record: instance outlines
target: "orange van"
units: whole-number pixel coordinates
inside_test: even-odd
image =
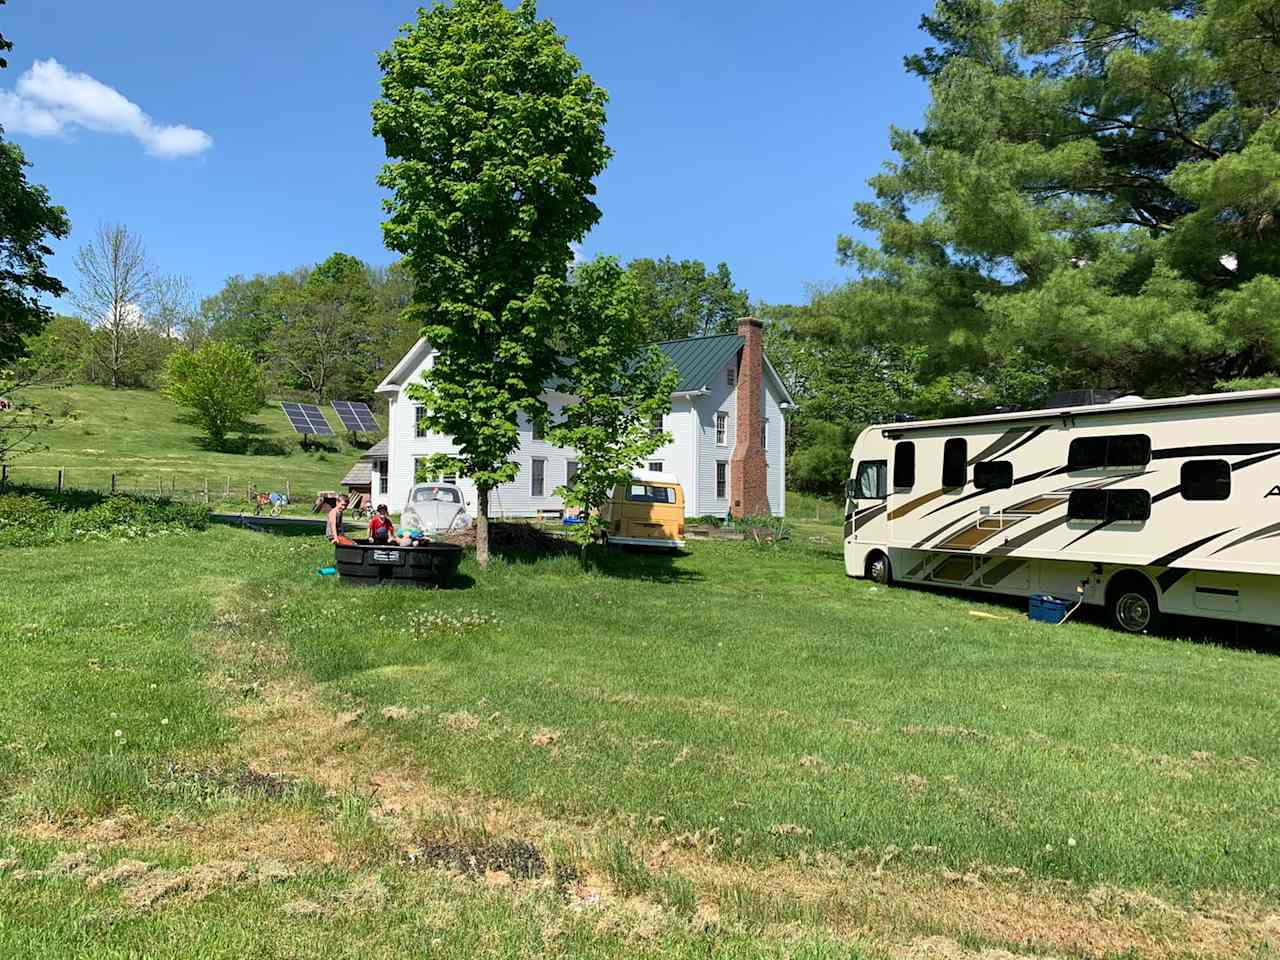
[[[675,475],[648,471],[636,471],[630,482],[616,487],[609,500],[603,506],[600,516],[605,525],[608,543],[681,549],[685,545],[684,534],[685,501],[679,480]]]

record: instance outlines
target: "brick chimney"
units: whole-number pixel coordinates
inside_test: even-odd
[[[736,386],[736,439],[731,461],[731,516],[738,517],[768,515],[770,511],[767,492],[768,472],[762,433],[764,421],[763,351],[762,322],[749,317],[739,320],[738,334],[746,339],[741,354]]]

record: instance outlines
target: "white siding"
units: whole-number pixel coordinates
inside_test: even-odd
[[[699,419],[698,454],[699,464],[697,484],[697,511],[692,515],[707,516],[728,516],[731,505],[732,466],[729,467],[729,481],[723,498],[716,497],[716,463],[720,460],[731,462],[737,427],[736,408],[736,387],[727,385],[727,368],[719,372],[708,387],[710,395],[698,399],[696,403]],[[728,416],[725,447],[717,443],[715,417],[717,412],[725,412]]]
[[[664,428],[673,438],[644,461],[661,461],[665,472],[677,474],[685,491],[687,515],[729,515],[731,490],[722,498],[716,498],[716,461],[731,462],[736,435],[736,388],[727,383],[727,366],[710,383],[708,396],[695,399],[673,398],[671,411],[664,417]],[[568,461],[578,459],[576,451],[554,447],[543,440],[533,441],[531,425],[521,417],[521,444],[514,457],[521,471],[514,482],[501,485],[491,493],[491,514],[496,517],[533,516],[544,510],[560,510],[564,503],[553,492],[566,482]],[[415,461],[435,453],[455,453],[457,449],[450,438],[438,434],[416,437],[416,403],[405,394],[405,385],[384,388],[385,393],[395,392],[389,403],[388,458],[389,490],[384,500],[396,515],[404,508],[415,479]],[[768,495],[771,510],[780,515],[785,508],[785,424],[775,386],[766,373],[764,388],[768,433],[766,455],[769,465]],[[546,459],[544,494],[539,498],[532,495],[532,459]],[[727,413],[727,445],[716,444],[715,413]],[[475,487],[469,480],[458,480],[470,511],[475,512]],[[545,397],[554,417],[570,398],[551,392]],[[404,385],[420,381],[421,370],[432,363],[428,355],[420,368],[404,378]]]

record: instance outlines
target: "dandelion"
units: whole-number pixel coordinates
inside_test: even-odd
[[[1067,841],[1068,847],[1075,847],[1077,842],[1074,837],[1070,837]]]
[[[169,723],[169,719],[167,718],[162,718],[160,722],[161,726],[167,726]]]
[[[112,735],[116,738],[123,738],[123,731],[120,729],[116,729]]]

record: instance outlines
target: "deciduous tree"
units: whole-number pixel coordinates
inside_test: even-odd
[[[229,342],[210,342],[193,351],[181,350],[171,355],[166,366],[164,385],[165,394],[177,404],[192,411],[195,418],[206,431],[214,448],[223,449],[229,434],[243,425],[245,418],[261,409],[265,401],[265,390],[260,371],[251,354],[239,345]]]
[[[723,261],[712,272],[699,260],[676,261],[667,256],[658,260],[643,258],[632,261],[627,268],[636,285],[642,322],[646,324],[650,340],[657,341],[713,334],[735,333],[737,319],[751,313],[747,291],[735,288],[729,268]]]
[[[123,225],[100,225],[92,241],[80,248],[75,262],[81,275],[80,287],[73,298],[82,319],[97,330],[94,342],[95,359],[108,371],[108,382],[113,389],[124,386],[128,368],[143,344],[151,288],[152,272],[141,238]]]
[[[653,420],[669,411],[678,376],[659,349],[648,344],[648,328],[640,320],[637,284],[613,259],[603,258],[575,267],[570,288],[567,339],[577,346],[564,371],[561,389],[574,397],[546,434],[554,446],[576,449],[579,467],[573,483],[556,491],[568,506],[580,508],[584,523],[573,530],[575,536],[583,546],[603,533],[598,512],[616,485],[627,482],[636,466],[671,439],[669,433],[653,430]]]
[[[386,244],[401,255],[416,285],[410,314],[439,353],[411,395],[424,405],[426,426],[454,438],[457,464],[477,487],[477,560],[488,563],[489,491],[516,476],[517,415],[544,416],[543,387],[560,369],[561,334],[571,249],[599,219],[593,182],[610,157],[603,133],[607,95],[584,72],[550,21],[538,19],[534,0],[523,0],[511,11],[499,0],[458,0],[424,9],[379,58],[383,74],[380,99],[373,105],[373,128],[384,141],[389,160],[378,181],[390,194],[383,231]]]

